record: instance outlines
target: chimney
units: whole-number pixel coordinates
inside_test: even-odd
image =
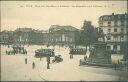
[[[111,14],[114,15],[114,13]]]

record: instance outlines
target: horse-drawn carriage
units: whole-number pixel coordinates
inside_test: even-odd
[[[54,52],[54,50],[52,49],[37,49],[35,52],[35,57],[39,58],[42,57],[48,57],[46,56],[53,57],[55,55]]]
[[[52,61],[53,63],[56,62],[58,63],[63,61],[62,57],[60,56],[62,55],[57,55],[57,57],[56,55]]]
[[[6,50],[6,54],[10,55],[21,54],[27,54],[27,50],[26,49],[25,50],[23,46],[19,45],[13,45],[11,50]]]

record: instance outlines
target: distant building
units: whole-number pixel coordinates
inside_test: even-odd
[[[27,44],[42,44],[43,42],[43,35],[42,31],[31,29],[33,28],[17,28],[13,33],[13,41],[14,43]]]
[[[103,31],[106,36],[107,37],[105,41],[107,42],[107,49],[112,50],[110,51],[114,54],[128,54],[127,52],[128,50],[128,22],[127,24],[128,20],[128,15],[127,13],[123,14],[116,14],[112,13],[112,15],[106,15],[100,16],[99,21],[99,26],[102,31]]]
[[[45,35],[43,31],[35,30],[31,30],[33,31],[29,32],[29,39],[28,37],[29,41],[29,44],[44,44],[45,42],[44,35]]]
[[[13,34],[13,32],[11,31],[3,31],[1,32],[0,33],[0,44],[9,44],[13,42],[12,38]]]
[[[70,26],[66,26],[52,25],[49,30],[45,31],[41,30],[37,30],[30,28],[18,28],[10,33],[11,32],[7,31],[0,32],[1,33],[0,36],[0,43],[4,43],[8,44],[6,43],[17,44],[41,44],[56,45],[63,45],[68,44],[66,45],[73,44],[74,44],[78,37],[78,29],[77,29],[74,27]]]
[[[18,28],[14,31],[16,32],[20,32],[18,31],[24,32],[28,32],[32,31],[32,28]]]
[[[29,40],[29,33],[33,30],[30,28],[17,28],[13,33],[13,40],[14,44],[17,43],[24,44],[28,44]]]
[[[49,30],[49,34],[48,32],[46,36],[45,38],[46,38],[48,43],[54,45],[63,45],[68,44],[66,45],[73,44],[74,44],[77,36],[78,31],[79,30],[74,27],[70,26],[66,26],[52,25]]]

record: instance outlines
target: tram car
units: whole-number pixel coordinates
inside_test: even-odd
[[[86,48],[71,48],[69,54],[74,55],[85,55],[87,51]]]
[[[54,51],[54,49],[37,49],[35,52],[35,56],[36,58],[45,57],[49,57],[47,56],[51,57],[55,56]]]

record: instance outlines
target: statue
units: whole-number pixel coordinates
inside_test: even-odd
[[[93,44],[93,48],[90,49],[90,55],[88,59],[88,61],[92,62],[90,63],[104,64],[110,64],[111,62],[111,55],[107,49],[106,48],[106,43],[102,42],[104,43],[99,42],[101,43],[97,43]]]

